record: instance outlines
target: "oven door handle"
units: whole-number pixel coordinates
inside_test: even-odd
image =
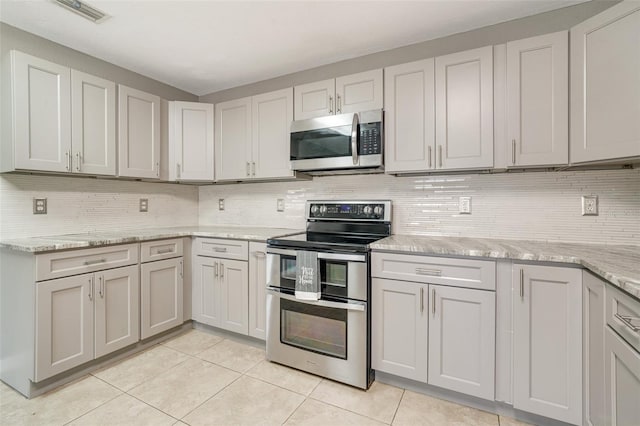
[[[359,161],[358,153],[359,137],[360,134],[359,129],[359,117],[357,113],[354,113],[353,117],[351,133],[351,143],[352,155],[353,165],[358,165]]]
[[[345,261],[364,262],[366,261],[365,255],[359,254],[330,253],[324,252],[318,252],[318,259],[331,260]],[[287,250],[283,249],[267,248],[267,254],[282,255],[293,257],[296,257],[297,250]]]
[[[351,302],[347,303],[335,302],[323,300],[313,301],[297,299],[296,297],[288,294],[283,293],[275,289],[271,288],[267,288],[267,292],[272,294],[280,298],[298,302],[311,305],[326,307],[330,308],[343,309],[354,311],[358,311],[363,312],[366,310],[366,302]]]

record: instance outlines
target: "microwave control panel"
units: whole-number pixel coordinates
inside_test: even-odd
[[[360,123],[360,141],[358,153],[360,155],[373,155],[382,153],[382,141],[381,122],[374,122],[372,123]]]

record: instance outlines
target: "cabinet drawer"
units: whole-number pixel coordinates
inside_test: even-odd
[[[136,243],[124,245],[108,246],[95,248],[69,251],[64,251],[41,254],[36,256],[36,280],[38,281],[57,278],[112,268],[131,265],[138,263],[139,257],[139,247]]]
[[[606,286],[606,322],[612,328],[637,351],[640,352],[640,303],[629,296],[611,286]]]
[[[489,261],[462,259],[455,259],[425,256],[373,252],[372,257],[372,276],[375,277],[434,284],[490,290],[495,290],[495,262]]]
[[[140,247],[141,253],[141,262],[146,262],[160,260],[182,256],[183,254],[183,238],[176,238],[174,239],[170,239],[151,241],[141,243]]]
[[[246,241],[220,239],[204,238],[196,238],[194,241],[194,254],[202,256],[206,256],[231,259],[248,261],[248,242]]]

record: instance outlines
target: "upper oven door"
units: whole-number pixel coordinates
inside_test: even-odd
[[[321,295],[367,301],[367,259],[365,254],[348,254],[319,252],[318,259],[321,283]],[[268,248],[267,253],[267,285],[284,289],[295,290],[296,274],[296,251]]]

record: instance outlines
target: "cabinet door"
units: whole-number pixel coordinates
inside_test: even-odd
[[[432,151],[435,145],[435,127],[434,58],[385,68],[385,171],[391,173],[398,172],[431,170],[434,166]]]
[[[139,269],[137,265],[113,269],[95,274],[95,358],[99,357],[137,342],[140,338],[139,325],[140,321],[139,296],[140,292],[139,283]]]
[[[71,172],[71,134],[70,69],[17,51],[12,51],[12,77],[14,110],[13,121],[15,152],[15,169],[21,169],[62,172]]]
[[[509,166],[539,166],[568,164],[568,34],[566,30],[556,33],[534,37],[507,43],[507,93],[508,139],[511,140]]]
[[[93,322],[94,308],[94,296],[93,273],[75,276],[36,283],[36,348],[35,383],[93,359],[94,326]]]
[[[119,175],[128,177],[159,178],[160,142],[160,97],[121,85],[119,85],[119,110],[119,139],[118,143],[119,161]]]
[[[249,287],[248,282],[248,263],[243,261],[219,259],[219,269],[221,286],[220,297],[220,307],[221,321],[219,326],[224,329],[242,334],[248,334],[248,321],[249,317],[248,312]]]
[[[427,382],[427,336],[428,306],[427,285],[408,282],[374,278],[372,284],[372,369],[423,382]]]
[[[640,72],[640,4],[636,1],[627,1],[616,5],[572,28],[571,35],[571,163],[575,163],[640,156]]]
[[[141,338],[145,339],[156,334],[183,324],[183,258],[178,258],[141,264]]]
[[[335,79],[321,81],[297,86],[294,87],[294,120],[300,120],[325,116],[335,114]]]
[[[169,159],[169,179],[173,181],[214,181],[214,104],[191,102],[170,102],[170,109],[169,118],[170,122]]]
[[[285,89],[252,97],[253,130],[252,157],[252,177],[259,178],[280,178],[293,176],[293,172],[290,167],[290,129],[293,118],[293,88]]]
[[[249,335],[264,340],[266,339],[266,288],[267,284],[266,259],[266,244],[251,242],[249,250]]]
[[[115,137],[116,127],[115,118],[116,110],[115,101],[116,97],[115,88],[116,83],[71,69],[72,145],[73,163],[73,172],[104,175],[116,175],[116,141]]]
[[[630,426],[637,425],[640,418],[640,355],[611,329],[607,327],[605,333],[605,366],[606,424],[614,426]]]
[[[336,78],[335,82],[336,100],[336,114],[352,113],[383,108],[383,69],[377,69]]]
[[[583,270],[583,342],[584,352],[583,356],[584,368],[584,387],[585,397],[584,416],[585,424],[591,426],[598,426],[607,424],[605,420],[604,393],[604,360],[605,306],[605,283],[588,272]]]
[[[215,104],[215,172],[216,180],[238,180],[250,178],[251,174],[251,124],[252,120],[251,107],[251,97]]]
[[[582,324],[581,271],[577,269],[528,265],[513,265],[513,318],[514,340],[513,376],[514,384],[514,408],[541,415],[573,424],[582,424]]]
[[[491,46],[480,48],[435,58],[436,124],[436,141],[437,155],[436,168],[441,169],[460,169],[489,168],[493,166],[493,51]]]
[[[194,258],[192,275],[193,279],[192,288],[192,314],[195,321],[217,327],[220,326],[221,319],[219,302],[220,298],[219,263],[219,259],[209,257],[195,256]]]
[[[433,385],[493,401],[495,385],[495,292],[442,286],[429,285],[431,304],[429,323],[428,360],[428,383]]]

